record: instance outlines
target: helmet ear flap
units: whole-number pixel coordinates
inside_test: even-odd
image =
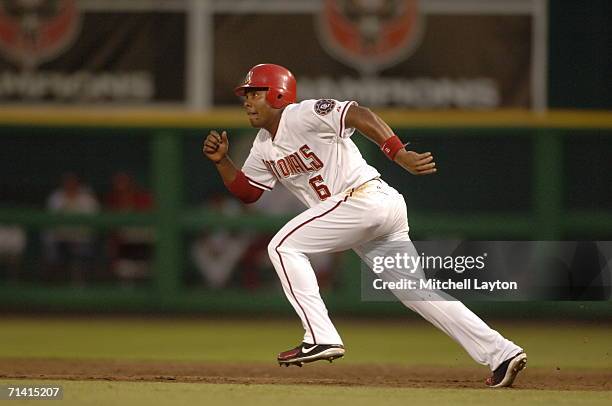
[[[283,107],[287,103],[284,103],[284,96],[283,92],[279,89],[275,89],[271,88],[268,91],[266,99],[269,105],[274,108],[278,109]]]

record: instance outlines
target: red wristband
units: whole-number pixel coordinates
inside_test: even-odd
[[[258,200],[261,195],[263,194],[263,190],[254,186],[250,184],[248,179],[242,171],[238,171],[235,178],[233,182],[229,184],[226,184],[227,189],[235,196],[237,197],[245,203],[252,203]]]
[[[404,148],[405,144],[403,144],[399,137],[395,134],[394,136],[386,140],[380,147],[383,153],[385,153],[389,159],[393,161],[398,151]]]

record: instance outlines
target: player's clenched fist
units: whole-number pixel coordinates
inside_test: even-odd
[[[226,131],[224,131],[220,134],[212,129],[204,141],[203,147],[203,151],[204,155],[212,161],[216,163],[220,162],[226,157],[229,148],[229,144]]]
[[[422,153],[417,153],[413,151],[400,150],[395,157],[395,162],[414,175],[424,175],[436,173],[434,158],[430,152]]]

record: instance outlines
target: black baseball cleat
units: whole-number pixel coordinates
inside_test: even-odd
[[[338,344],[313,344],[301,343],[300,345],[292,349],[280,353],[277,358],[279,365],[284,365],[288,367],[290,365],[296,365],[300,367],[305,363],[308,363],[320,360],[326,360],[331,362],[335,359],[340,358],[344,356],[345,350],[343,346]]]
[[[520,371],[526,368],[527,360],[526,353],[522,352],[510,358],[502,363],[485,382],[487,386],[492,388],[505,387],[510,387]]]

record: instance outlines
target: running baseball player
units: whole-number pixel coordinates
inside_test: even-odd
[[[245,203],[253,203],[266,191],[273,189],[279,181],[309,208],[287,223],[272,239],[268,246],[268,251],[287,298],[301,319],[305,332],[301,345],[278,354],[277,362],[282,365],[298,365],[319,360],[332,360],[344,356],[345,348],[322,300],[315,275],[308,258],[309,254],[334,252],[352,249],[365,260],[371,252],[397,241],[410,243],[406,206],[403,196],[383,181],[378,171],[366,162],[351,139],[355,129],[380,146],[382,153],[413,175],[430,175],[437,171],[431,152],[420,153],[409,151],[388,125],[368,108],[361,107],[355,102],[329,99],[296,101],[296,80],[290,71],[280,65],[260,64],[250,70],[242,84],[235,89],[236,95],[241,96],[251,126],[259,129],[250,153],[241,170],[236,167],[228,155],[229,145],[227,132],[210,131],[204,142],[203,154],[214,163],[228,190]],[[521,348],[492,329],[459,301],[402,300],[403,304],[419,314],[459,343],[477,363],[489,366],[493,373],[485,382],[490,387],[510,386],[518,373],[526,366],[527,357]]]

